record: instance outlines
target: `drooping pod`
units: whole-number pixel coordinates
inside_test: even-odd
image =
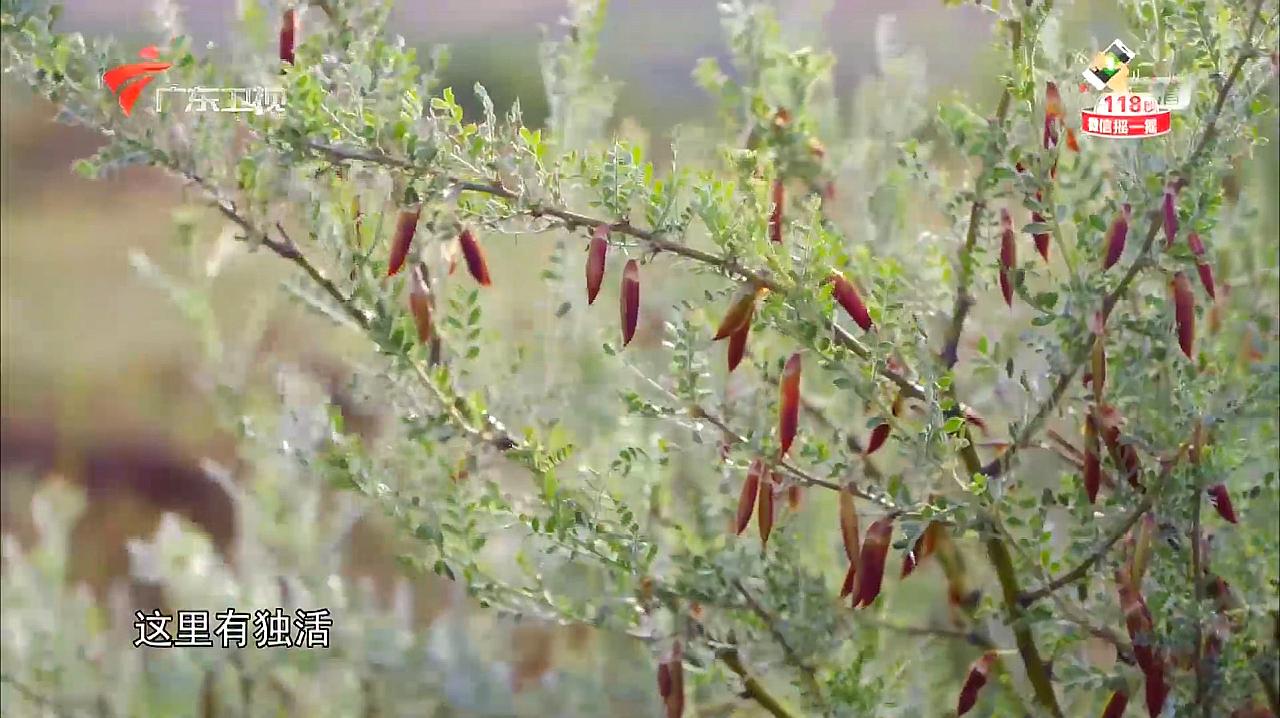
[[[735,333],[730,336],[727,351],[727,361],[729,373],[734,371],[745,355],[745,350],[750,329],[750,322],[744,325]]]
[[[295,46],[298,27],[298,20],[297,11],[291,7],[284,11],[279,37],[279,57],[281,61],[293,65],[295,60]]]
[[[1060,93],[1055,83],[1046,81],[1045,98],[1045,113],[1042,143],[1044,148],[1048,149],[1058,145],[1058,123],[1065,119],[1065,112]]]
[[[593,230],[588,249],[588,255],[585,268],[587,296],[589,305],[593,304],[601,287],[605,271],[608,246],[608,239],[610,232],[608,225],[600,224]]]
[[[1129,227],[1129,221],[1131,214],[1131,205],[1125,202],[1120,215],[1116,217],[1108,231],[1105,250],[1104,270],[1109,269],[1120,259],[1124,251]]]
[[[1100,718],[1122,718],[1128,703],[1128,695],[1122,691],[1115,691],[1109,699]]]
[[[797,483],[790,483],[786,489],[786,493],[788,506],[791,511],[795,511],[799,509],[803,496],[803,488],[801,484]]]
[[[775,517],[774,484],[773,478],[769,469],[765,467],[760,477],[758,493],[757,516],[757,524],[762,546],[765,546],[771,533]]]
[[[1162,649],[1153,644],[1154,621],[1140,591],[1126,577],[1118,576],[1117,580],[1121,607],[1133,647],[1134,657],[1145,677],[1145,695],[1149,716],[1155,718],[1160,715],[1169,692],[1165,676],[1165,660]]]
[[[775,179],[772,185],[771,196],[771,208],[768,220],[768,234],[771,242],[778,243],[783,242],[783,206],[785,199],[783,183],[781,179]]]
[[[1210,498],[1212,504],[1219,515],[1225,520],[1234,524],[1238,522],[1230,496],[1225,484],[1221,483],[1217,483],[1208,487],[1206,491]]]
[[[744,328],[749,326],[754,314],[757,299],[765,293],[764,288],[744,284],[737,292],[712,341],[717,341],[730,337]]]
[[[410,283],[409,302],[411,314],[414,320],[420,342],[426,344],[431,338],[433,330],[430,289],[424,264],[420,262],[413,269]]]
[[[883,446],[889,436],[891,428],[887,421],[877,425],[873,428],[864,451],[864,456],[869,456],[873,454]]]
[[[879,595],[882,583],[887,553],[890,546],[893,527],[893,516],[886,516],[873,523],[867,531],[861,546],[852,603],[854,608],[871,605]]]
[[[1001,209],[1001,244],[1000,259],[999,282],[1002,294],[1007,306],[1012,307],[1013,290],[1011,275],[1016,266],[1016,245],[1011,216],[1007,209]]]
[[[406,260],[416,231],[416,227],[421,213],[421,206],[410,209],[403,209],[399,212],[393,236],[389,258],[387,276],[392,276],[399,272]]]
[[[628,345],[634,336],[637,326],[640,297],[640,284],[638,262],[634,259],[629,259],[624,268],[620,294],[620,309],[623,339],[623,346]]]
[[[760,487],[761,477],[765,471],[763,461],[757,457],[752,463],[749,468],[740,493],[735,523],[736,534],[740,534],[744,531],[750,520],[757,498]]]
[[[464,228],[458,237],[459,245],[469,272],[477,283],[483,286],[490,286],[491,282],[483,249],[470,228]]]
[[[847,558],[855,567],[859,559],[860,544],[860,527],[853,494],[847,489],[842,489],[838,495],[839,519],[842,543]]]
[[[1186,275],[1182,272],[1176,272],[1171,282],[1177,332],[1179,344],[1184,354],[1190,359],[1194,358],[1193,354],[1195,335],[1195,300]]]
[[[675,640],[670,655],[659,664],[658,675],[658,683],[659,693],[665,709],[665,718],[682,718],[684,706],[683,656],[681,641]]]
[[[1033,234],[1034,243],[1037,251],[1047,263],[1049,260],[1050,234],[1046,232],[1041,232]],[[1046,224],[1045,218],[1040,212],[1032,211],[1031,218],[1032,223],[1041,224]],[[1041,198],[1041,193],[1037,192],[1036,198],[1039,202]]]
[[[901,578],[906,578],[927,558],[934,553],[938,534],[945,529],[938,522],[930,522],[920,534],[911,550],[904,555]]]
[[[1157,530],[1156,520],[1149,511],[1143,517],[1134,529],[1133,551],[1129,565],[1129,576],[1135,587],[1140,586],[1142,578],[1149,563]]]
[[[1083,473],[1085,489],[1089,502],[1094,504],[1101,482],[1101,472],[1100,445],[1096,420],[1091,412],[1086,416],[1084,433],[1085,453]]]
[[[1066,136],[1066,145],[1069,150],[1074,153],[1080,153],[1080,147],[1078,143],[1077,136],[1073,128],[1067,127],[1065,132]]]
[[[780,446],[779,459],[784,458],[791,446],[797,432],[800,403],[801,356],[797,351],[786,361],[780,381],[780,396],[778,429]]]
[[[990,671],[996,659],[996,654],[992,651],[987,651],[972,664],[958,697],[956,713],[957,717],[965,715],[976,704],[979,691],[987,684]]]
[[[1206,251],[1203,242],[1197,233],[1188,234],[1188,244],[1196,258],[1197,271],[1207,295],[1212,299],[1216,299],[1216,287],[1212,268],[1204,258]]]
[[[866,306],[854,284],[840,274],[834,274],[828,279],[833,285],[833,297],[848,314],[864,331],[868,331],[874,326]]]

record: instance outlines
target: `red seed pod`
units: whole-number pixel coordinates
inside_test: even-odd
[[[1145,673],[1145,695],[1149,718],[1158,718],[1161,713],[1170,689],[1165,679],[1163,665]]]
[[[963,716],[976,704],[979,691],[983,688],[988,681],[989,673],[996,659],[996,654],[992,651],[988,651],[976,660],[971,666],[958,698],[956,716]]]
[[[1124,422],[1123,416],[1113,406],[1104,403],[1097,406],[1096,418],[1100,435],[1113,461],[1124,473],[1125,479],[1136,489],[1140,489],[1141,460],[1132,444],[1122,442],[1120,430]]]
[[[1116,263],[1122,255],[1125,247],[1131,211],[1131,205],[1125,203],[1122,212],[1113,222],[1107,234],[1106,249],[1106,255],[1104,263],[1104,270],[1108,269]]]
[[[839,274],[834,274],[828,281],[833,282],[833,297],[856,323],[865,331],[869,331],[873,325],[870,315],[861,297],[854,284]]]
[[[753,316],[757,298],[763,294],[763,289],[748,285],[744,285],[738,290],[712,341],[717,341],[731,336],[749,325]]]
[[[1187,238],[1189,248],[1197,258],[1204,256],[1206,250],[1202,240],[1196,232],[1190,232]]]
[[[1049,149],[1057,145],[1058,139],[1057,125],[1055,120],[1050,116],[1046,115],[1043,126],[1042,139],[1042,144],[1045,149]],[[1054,175],[1051,169],[1051,177]]]
[[[1127,630],[1132,641],[1135,659],[1149,681],[1151,674],[1163,672],[1162,658],[1157,648],[1152,643],[1150,634],[1154,625],[1152,617],[1140,592],[1132,582],[1132,578],[1124,575],[1121,570],[1116,577],[1121,607]]]
[[[778,430],[780,446],[779,459],[784,458],[791,446],[797,432],[800,400],[801,357],[797,351],[787,360],[780,381],[780,401]]]
[[[728,371],[733,372],[744,357],[750,326],[748,321],[741,329],[730,336],[727,352]]]
[[[1080,153],[1080,148],[1075,131],[1069,127],[1066,130],[1066,144],[1069,150],[1074,153]]]
[[[798,484],[794,483],[787,487],[786,491],[788,506],[791,511],[798,510],[802,499],[802,486]]]
[[[1038,233],[1033,235],[1033,238],[1037,252],[1041,255],[1045,262],[1049,261],[1050,237],[1050,233]],[[1038,212],[1033,212],[1031,216],[1032,222],[1041,224],[1045,223],[1045,218]]]
[[[393,236],[389,259],[387,276],[393,276],[402,268],[409,252],[421,211],[421,206],[411,210],[407,209],[401,210],[398,215],[396,227]]]
[[[762,546],[766,545],[773,526],[775,512],[774,503],[774,483],[769,471],[765,468],[761,476],[758,494],[757,517],[757,524]]]
[[[868,440],[867,445],[864,450],[864,456],[869,456],[873,454],[882,447],[889,435],[891,428],[888,423],[879,423],[872,431]]]
[[[1193,349],[1195,337],[1195,302],[1189,282],[1184,273],[1178,271],[1171,282],[1178,338],[1179,344],[1183,352],[1189,359],[1193,359]]]
[[[1122,691],[1117,691],[1113,693],[1108,701],[1100,718],[1122,718],[1128,703],[1128,695]]]
[[[1202,262],[1197,264],[1197,271],[1207,295],[1212,299],[1216,299],[1215,282],[1213,272],[1209,264]]]
[[[1218,483],[1207,487],[1206,492],[1209,496],[1210,500],[1218,514],[1225,520],[1234,524],[1238,522],[1236,514],[1227,489],[1223,483]]]
[[[671,695],[672,685],[670,666],[665,661],[658,664],[657,679],[659,694],[665,704],[667,698]]]
[[[1091,386],[1096,403],[1102,403],[1107,375],[1107,362],[1105,348],[1105,336],[1096,334],[1091,351]]]
[[[430,290],[426,275],[425,264],[419,263],[413,268],[410,284],[409,302],[411,314],[414,320],[420,342],[426,344],[430,339],[433,331]]]
[[[853,495],[849,490],[845,489],[839,492],[838,498],[840,529],[845,554],[852,566],[856,568],[859,556],[860,528]]]
[[[917,566],[934,552],[938,533],[943,530],[942,526],[934,522],[930,522],[921,533],[914,546],[904,557],[901,578],[905,578],[911,574]]]
[[[1085,445],[1084,474],[1084,482],[1087,495],[1090,503],[1094,503],[1101,483],[1101,474],[1100,449],[1096,421],[1091,413],[1085,421],[1084,441]]]
[[[1150,513],[1146,513],[1133,531],[1133,552],[1129,564],[1129,578],[1135,588],[1141,585],[1141,581],[1149,562],[1152,551],[1153,541],[1157,531],[1156,521]]]
[[[1007,209],[1001,209],[1001,237],[1000,270],[999,277],[1002,294],[1007,305],[1011,307],[1013,294],[1013,290],[1011,282],[1011,273],[1016,265],[1016,244],[1010,215]]]
[[[620,308],[623,338],[624,348],[634,337],[637,325],[640,297],[640,284],[638,264],[635,259],[629,259],[624,268],[620,297]]]
[[[761,477],[765,469],[763,461],[757,457],[752,463],[749,468],[740,493],[735,523],[736,534],[740,534],[744,531],[750,520],[751,515],[756,503],[759,490]]]
[[[588,256],[585,269],[588,304],[591,305],[595,300],[601,287],[605,271],[608,245],[608,239],[610,232],[608,225],[597,225],[593,231],[588,250]]]
[[[780,244],[783,240],[783,205],[785,200],[783,183],[781,179],[775,179],[772,186],[771,197],[772,204],[768,222],[768,233],[770,241]]]
[[[1046,82],[1045,97],[1045,107],[1046,117],[1061,120],[1065,119],[1065,112],[1062,99],[1056,84],[1052,82]]]
[[[291,64],[295,62],[295,44],[298,27],[297,11],[293,8],[289,8],[284,11],[279,37],[279,56],[281,61]]]
[[[842,599],[852,594],[855,586],[857,574],[857,566],[856,562],[851,562],[848,568],[838,597]]]
[[[1166,248],[1172,247],[1178,231],[1178,224],[1175,195],[1176,191],[1172,185],[1167,185],[1163,196],[1162,207],[1163,228],[1166,238]]]
[[[1065,119],[1064,108],[1060,94],[1054,82],[1047,82],[1045,92],[1045,113],[1042,143],[1046,150],[1058,144],[1058,123]],[[1051,176],[1055,173],[1051,171]]]
[[[483,249],[473,233],[469,228],[464,228],[458,237],[459,245],[469,272],[480,286],[490,286],[491,282]]]
[[[853,607],[868,606],[872,604],[880,593],[883,577],[887,552],[890,546],[893,527],[893,516],[886,516],[873,523],[867,531],[862,544],[853,594]]]
[[[673,646],[671,656],[666,663],[668,667],[669,683],[668,693],[664,696],[665,718],[682,718],[684,706],[683,655],[681,643],[677,640]]]

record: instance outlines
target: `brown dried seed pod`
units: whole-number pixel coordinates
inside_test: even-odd
[[[410,283],[409,301],[411,314],[414,320],[420,342],[426,344],[431,338],[433,331],[430,290],[426,275],[425,265],[418,263],[413,270]]]
[[[620,309],[624,348],[634,337],[637,325],[640,296],[640,285],[638,263],[634,258],[625,264],[620,295]]]
[[[459,244],[468,270],[478,284],[482,286],[490,286],[491,282],[483,249],[471,229],[465,227],[458,237]]]
[[[421,210],[421,206],[410,209],[403,209],[399,212],[393,236],[389,258],[387,276],[392,276],[399,272],[406,260],[414,237]]]
[[[588,250],[588,255],[585,269],[588,304],[593,304],[601,288],[606,266],[606,258],[610,231],[608,225],[600,225],[593,231]]]
[[[778,430],[780,446],[779,455],[780,459],[786,455],[790,448],[797,432],[800,403],[801,356],[797,351],[787,360],[780,381],[780,397]]]
[[[761,477],[764,471],[764,465],[762,460],[757,458],[752,463],[749,468],[740,493],[735,523],[736,534],[740,534],[744,531],[750,520],[752,512],[755,506],[760,486]]]
[[[1193,354],[1195,337],[1195,301],[1190,286],[1189,281],[1184,273],[1176,272],[1171,282],[1178,338],[1179,344],[1184,354],[1190,359],[1194,358]]]
[[[833,297],[849,315],[864,331],[868,331],[874,326],[866,306],[854,284],[844,277],[838,274],[834,274],[827,280],[833,283]]]

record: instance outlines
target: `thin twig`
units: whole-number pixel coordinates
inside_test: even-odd
[[[801,401],[806,415],[811,416],[835,435],[837,439],[844,442],[848,450],[861,457],[864,472],[867,477],[877,481],[883,480],[884,475],[870,457],[864,453],[864,448],[856,436],[851,432],[847,432],[837,427],[821,408],[814,404],[808,397],[802,396]]]
[[[989,637],[976,630],[964,630],[940,626],[914,626],[891,623],[859,614],[857,618],[858,623],[911,636],[944,638],[964,641],[972,645],[986,649],[995,649],[996,645]]]
[[[1115,544],[1123,538],[1129,531],[1154,505],[1154,498],[1180,461],[1186,450],[1185,443],[1172,460],[1165,464],[1155,486],[1134,508],[1078,565],[1053,579],[1040,588],[1022,593],[1017,599],[1022,606],[1028,606],[1059,589],[1071,584],[1087,575],[1094,565],[1103,559]]]
[[[747,589],[740,579],[734,579],[733,583],[747,604],[762,622],[783,651],[789,663],[793,666],[808,690],[818,702],[826,705],[827,699],[816,678],[816,669],[801,657],[778,626],[778,619],[766,610]]]
[[[989,173],[995,163],[983,164],[975,180],[965,240],[960,250],[958,260],[957,283],[951,322],[944,342],[942,356],[945,366],[950,370],[958,362],[958,348],[965,321],[975,301],[969,290],[973,275],[972,254],[977,242],[979,228],[986,205],[986,185]],[[999,128],[1004,122],[1012,102],[1012,88],[1010,83],[1004,83],[995,115],[989,124],[994,128]],[[1011,49],[1015,59],[1021,47],[1022,27],[1019,21],[1010,21]],[[992,148],[994,153],[999,133],[993,133]]]
[[[786,707],[757,679],[751,675],[741,660],[736,647],[725,647],[717,650],[715,655],[742,679],[745,694],[753,699],[764,709],[777,718],[799,718],[796,714]]]

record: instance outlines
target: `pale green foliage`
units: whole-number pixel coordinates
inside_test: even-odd
[[[103,130],[111,141],[76,171],[96,177],[124,164],[154,164],[187,179],[193,203],[214,203],[261,258],[294,242],[303,256],[290,294],[361,341],[352,374],[399,425],[375,442],[349,432],[321,398],[273,410],[250,390],[234,347],[255,337],[225,337],[207,299],[217,273],[203,270],[222,249],[187,224],[193,271],[168,273],[139,260],[201,331],[229,426],[238,427],[261,476],[239,504],[260,548],[252,571],[228,570],[197,537],[166,527],[152,549],[181,606],[217,600],[271,603],[260,573],[292,575],[314,603],[342,610],[340,646],[350,672],[292,653],[281,668],[307,674],[317,709],[352,715],[362,670],[376,665],[380,685],[404,685],[397,712],[436,700],[489,716],[513,707],[466,704],[435,671],[473,658],[428,659],[417,651],[430,641],[358,601],[316,547],[341,545],[341,525],[315,507],[323,485],[347,489],[394,520],[415,548],[401,558],[409,571],[440,574],[501,615],[589,625],[638,638],[654,662],[683,641],[690,714],[708,715],[743,689],[721,658],[738,647],[751,674],[800,715],[935,715],[951,707],[977,649],[959,638],[985,636],[1007,652],[978,706],[985,716],[1039,711],[1013,645],[1020,630],[1039,644],[1065,715],[1096,715],[1108,691],[1123,686],[1141,703],[1139,672],[1086,659],[1090,629],[1125,636],[1112,578],[1123,552],[1115,547],[1083,581],[1038,602],[1015,621],[985,560],[990,540],[1007,547],[1022,591],[1038,587],[1084,560],[1141,497],[1121,480],[1089,505],[1077,469],[1042,452],[1038,412],[1061,375],[1066,387],[1044,416],[1075,442],[1090,396],[1077,380],[1090,318],[1117,285],[1129,290],[1108,323],[1108,399],[1125,417],[1164,531],[1144,587],[1162,647],[1185,654],[1213,607],[1189,591],[1187,543],[1198,486],[1225,480],[1243,522],[1229,527],[1201,507],[1214,536],[1212,570],[1230,581],[1244,605],[1208,689],[1223,711],[1256,694],[1276,607],[1276,258],[1258,196],[1224,197],[1224,174],[1274,127],[1274,75],[1265,59],[1249,58],[1217,113],[1221,79],[1246,45],[1275,45],[1274,2],[1249,37],[1251,3],[1126,2],[1133,42],[1177,73],[1213,72],[1165,140],[1090,144],[1082,154],[1041,148],[1045,80],[1057,79],[1071,115],[1084,101],[1071,82],[1086,59],[1051,3],[999,3],[996,47],[1007,106],[998,114],[953,95],[930,107],[921,51],[905,46],[888,18],[877,29],[877,69],[840,108],[830,52],[788,47],[769,7],[736,1],[722,4],[732,68],[702,60],[693,77],[718,102],[714,126],[679,129],[671,168],[655,167],[641,141],[610,135],[618,87],[595,71],[605,3],[574,0],[565,29],[541,48],[551,120],[537,129],[475,87],[482,117],[467,117],[453,89],[434,86],[444,52],[425,61],[387,32],[383,2],[317,2],[293,67],[278,77],[271,47],[275,9],[248,3],[243,46],[226,62],[197,58],[181,36],[161,43],[173,84],[283,85],[288,113],[237,118],[138,110],[126,120],[93,79],[128,54],[111,43],[52,32],[48,14],[5,0],[6,69],[63,108],[63,119]],[[797,510],[783,508],[767,549],[728,530],[747,464],[777,454],[777,382],[787,355],[804,352],[802,430],[781,478],[788,484],[853,481],[865,525],[893,509],[898,522],[881,599],[856,613],[835,598],[846,567],[833,493],[811,484]],[[1223,328],[1211,335],[1203,293],[1195,364],[1179,353],[1166,286],[1173,271],[1195,272],[1186,243],[1137,256],[1168,175],[1186,170],[1177,208],[1183,227],[1205,237],[1222,282],[1237,289],[1222,305]],[[104,694],[121,711],[170,709],[153,686],[93,673],[70,648],[29,666],[31,639],[5,630],[5,658],[24,661],[23,677],[76,702]],[[613,223],[606,288],[629,257],[642,260],[641,337],[623,349],[610,288],[588,309],[580,279],[585,234],[598,221]],[[387,241],[400,208],[423,205],[412,255],[430,268],[442,362],[433,364],[406,311],[404,272],[387,280]],[[900,559],[930,521],[946,521],[980,595],[971,617],[950,605],[936,558],[899,584]],[[711,335],[742,278],[775,283],[757,310],[745,363],[730,377]],[[4,599],[50,626],[34,595],[58,594],[59,547],[50,543],[29,557],[6,555],[20,581]],[[971,471],[963,450],[980,435],[958,414],[960,400],[986,418],[988,440],[1004,444],[1030,433],[1011,470],[996,478]],[[1013,212],[1020,246],[1013,314],[997,299],[998,208]],[[474,227],[489,257],[494,286],[476,289],[463,267],[447,272],[460,226]],[[976,304],[953,372],[940,360],[961,266]],[[863,335],[837,307],[826,279],[835,271],[857,280],[877,329]],[[1125,201],[1135,205],[1128,252],[1121,267],[1101,273],[1102,235]],[[658,710],[647,664],[635,685],[583,679],[556,712],[595,690],[639,693],[629,705]],[[1197,469],[1184,462],[1157,478],[1199,421],[1215,436]],[[779,175],[789,179],[783,243],[769,242],[770,185]],[[1045,215],[1055,261],[1042,263],[1025,233],[1032,210]],[[888,420],[894,435],[869,469],[857,448],[872,426]],[[229,656],[167,654],[173,673],[185,681]],[[86,628],[86,640],[127,671],[138,655]],[[1170,667],[1178,715],[1195,698],[1194,677]],[[43,671],[73,670],[87,682],[68,694]],[[174,565],[178,554],[210,566],[196,584]],[[890,406],[904,383],[911,407],[895,417]],[[1262,360],[1240,361],[1241,341],[1257,342]],[[1007,26],[1016,21],[1021,38],[1011,53]],[[1120,275],[1140,261],[1132,286]]]

